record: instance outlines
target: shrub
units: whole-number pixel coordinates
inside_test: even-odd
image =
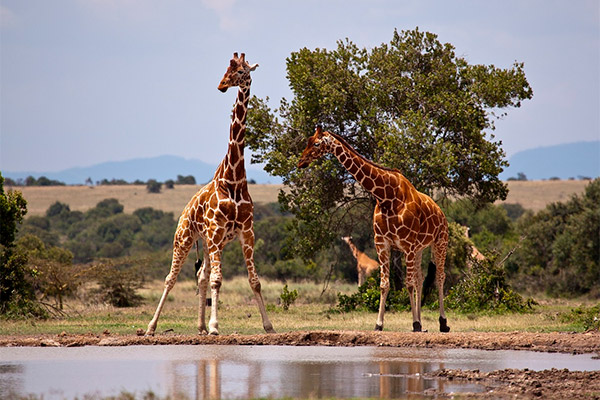
[[[160,193],[162,186],[163,185],[159,182],[153,179],[149,179],[146,185],[146,187],[148,192],[151,193]]]
[[[365,283],[359,287],[357,292],[349,296],[344,294],[338,293],[338,303],[332,311],[336,312],[365,311],[376,312],[379,310],[380,298],[380,289],[378,272],[373,276],[369,277]],[[407,289],[403,288],[399,290],[390,290],[386,300],[386,310],[404,311],[410,309],[410,301]]]
[[[106,265],[101,265],[96,272],[97,279],[99,287],[91,291],[92,295],[97,297],[102,302],[107,303],[116,307],[134,307],[142,304],[144,298],[136,292],[143,286],[143,275],[134,268],[129,267],[125,265],[125,267],[108,264]]]
[[[569,312],[560,314],[559,319],[563,322],[568,322],[582,327],[584,331],[593,330],[600,331],[600,302],[598,305],[591,307],[580,307],[573,309]]]
[[[482,261],[474,261],[471,270],[466,272],[465,277],[455,286],[451,288],[445,302],[448,308],[464,313],[483,312],[505,313],[510,312],[525,312],[530,310],[535,303],[532,298],[525,300],[511,288],[506,279],[506,273],[502,264],[497,264],[493,255]]]
[[[288,291],[288,285],[286,284],[283,288],[280,296],[281,302],[283,309],[287,311],[289,308],[289,306],[293,304],[296,300],[298,296],[298,293],[296,289],[292,290],[293,291]]]

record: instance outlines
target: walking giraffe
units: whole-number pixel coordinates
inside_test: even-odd
[[[360,286],[364,284],[366,280],[373,272],[379,268],[379,263],[368,256],[368,255],[358,249],[352,242],[352,237],[348,236],[346,237],[342,237],[342,240],[347,243],[350,248],[353,255],[357,262],[358,286]]]
[[[261,292],[261,287],[254,263],[253,203],[248,191],[243,154],[246,116],[251,83],[250,72],[257,68],[258,64],[249,65],[245,60],[245,54],[234,53],[229,66],[218,87],[219,91],[226,92],[229,87],[238,86],[238,92],[233,111],[228,149],[227,153],[218,167],[212,180],[198,191],[189,202],[181,214],[174,238],[172,262],[170,271],[165,280],[164,290],[155,313],[147,328],[146,335],[154,335],[158,319],[169,292],[175,283],[183,263],[195,242],[199,239],[203,241],[204,258],[203,263],[197,274],[199,291],[199,303],[198,326],[199,333],[206,333],[205,310],[208,281],[210,276],[211,302],[211,311],[208,333],[218,335],[218,301],[220,287],[222,283],[221,256],[224,245],[237,237],[241,244],[248,272],[248,279],[258,305],[265,331],[269,333],[275,332],[268,318]]]
[[[358,153],[339,135],[324,131],[318,126],[314,135],[308,139],[308,143],[298,163],[298,168],[305,168],[314,160],[328,153],[333,154],[348,171],[377,200],[373,218],[374,240],[380,264],[381,290],[379,310],[375,330],[383,330],[386,297],[389,291],[389,265],[391,248],[401,250],[405,255],[407,267],[406,284],[409,294],[413,320],[413,331],[421,331],[420,303],[423,281],[421,266],[422,250],[430,245],[436,269],[436,282],[439,294],[440,315],[439,320],[440,332],[449,332],[443,304],[443,288],[445,277],[444,266],[448,240],[448,223],[442,211],[430,197],[417,191],[411,183],[397,170],[379,166],[369,161]]]

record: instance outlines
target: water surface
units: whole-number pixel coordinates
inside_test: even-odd
[[[152,390],[156,395],[193,399],[218,398],[226,399],[272,397],[327,397],[418,398],[424,396],[433,389],[447,393],[483,390],[476,385],[451,383],[444,380],[425,378],[422,374],[443,368],[493,370],[512,368],[539,370],[554,368],[576,370],[600,370],[600,361],[592,359],[592,355],[576,355],[519,351],[490,351],[467,349],[443,349],[364,347],[323,347],[190,345],[50,348],[12,347],[0,348],[0,398],[6,398],[8,393],[24,396],[30,394],[43,395],[44,400],[82,397],[86,394],[97,394],[103,396],[118,395],[122,390],[141,394]]]

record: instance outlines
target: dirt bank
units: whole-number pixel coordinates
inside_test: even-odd
[[[531,398],[564,400],[565,399],[600,399],[600,371],[587,372],[551,369],[552,370],[537,371],[509,369],[488,372],[484,373],[477,370],[449,370],[443,369],[427,375],[431,377],[440,377],[452,381],[475,382],[487,388],[484,393],[469,394],[464,397],[471,398],[494,399],[516,399]]]
[[[402,347],[457,348],[468,348],[490,350],[523,350],[570,353],[600,353],[600,332],[578,333],[537,333],[515,332],[451,332],[446,334],[440,333],[387,332],[353,331],[299,331],[273,334],[241,335],[236,334],[219,336],[201,335],[180,335],[170,332],[160,333],[151,337],[133,335],[113,335],[106,330],[102,335],[89,334],[79,335],[62,334],[58,335],[14,336],[0,336],[0,346],[63,346],[67,347],[92,345],[109,346],[187,344],[258,345],[279,345],[302,346],[318,345],[333,346],[379,346]]]

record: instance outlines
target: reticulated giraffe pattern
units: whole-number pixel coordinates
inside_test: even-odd
[[[272,325],[268,318],[261,292],[261,287],[254,263],[253,203],[248,191],[244,161],[244,140],[247,109],[250,93],[251,79],[250,72],[257,68],[258,64],[251,65],[245,61],[245,55],[234,53],[226,72],[218,87],[219,91],[226,92],[229,87],[238,87],[237,99],[234,105],[227,153],[218,167],[212,180],[204,186],[193,196],[181,214],[174,237],[172,262],[170,271],[165,280],[164,290],[153,318],[149,323],[146,334],[150,335],[154,334],[160,314],[169,292],[175,283],[182,266],[195,242],[200,239],[203,244],[203,262],[197,274],[198,279],[199,297],[198,329],[200,333],[206,333],[205,314],[206,297],[209,284],[211,293],[211,312],[208,333],[218,335],[218,308],[219,292],[222,282],[221,257],[224,246],[233,239],[239,238],[242,248],[248,272],[248,279],[258,305],[265,331],[270,333],[274,332]]]
[[[439,295],[440,317],[440,331],[445,332],[449,331],[445,314],[443,300],[443,288],[445,277],[444,267],[448,241],[448,225],[446,217],[438,205],[427,195],[418,191],[399,171],[379,166],[361,156],[339,135],[323,131],[318,127],[314,135],[309,138],[307,146],[299,160],[298,167],[303,168],[308,166],[311,162],[327,153],[333,154],[362,187],[373,195],[376,201],[373,218],[374,240],[380,264],[380,283],[381,293],[379,310],[375,330],[383,330],[385,303],[390,285],[389,277],[390,271],[390,254],[392,249],[398,249],[404,253],[407,267],[406,284],[409,293],[413,320],[413,331],[422,331],[420,313],[423,278],[421,267],[422,252],[426,247],[431,246],[436,269],[436,283]]]
[[[362,252],[356,247],[352,241],[352,237],[348,236],[341,239],[348,244],[353,255],[357,262],[358,286],[363,285],[368,277],[375,271],[379,268],[379,263],[371,258],[366,254]]]

